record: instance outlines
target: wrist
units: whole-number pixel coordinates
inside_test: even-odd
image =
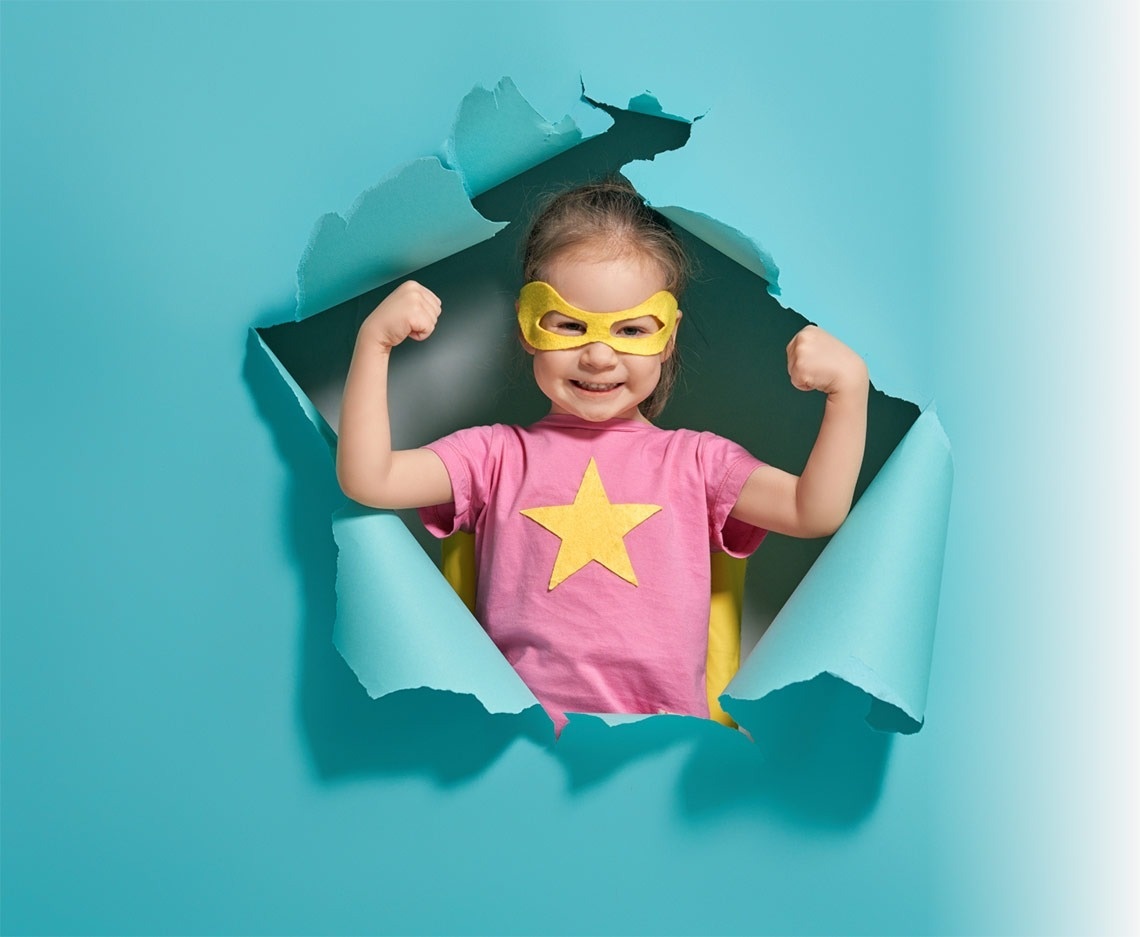
[[[395,345],[380,329],[369,328],[367,321],[358,332],[356,343],[357,349],[364,349],[371,353],[378,353],[388,356]]]
[[[839,377],[832,389],[827,392],[829,400],[834,397],[848,398],[867,397],[869,390],[869,372],[863,359],[857,358],[858,364]]]
[[[869,395],[869,379],[865,371],[862,376],[848,381],[827,392],[827,403],[865,403]]]

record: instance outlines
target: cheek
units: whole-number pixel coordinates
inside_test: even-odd
[[[568,363],[565,359],[569,353],[562,351],[546,351],[536,350],[533,355],[533,371],[535,379],[540,385],[553,380],[567,369]]]
[[[644,384],[651,384],[655,386],[661,377],[662,360],[661,356],[654,356],[641,359],[636,366],[636,372],[640,381]]]

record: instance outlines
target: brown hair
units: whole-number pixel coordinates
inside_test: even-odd
[[[543,279],[544,268],[557,257],[580,250],[600,249],[610,256],[639,256],[654,260],[665,276],[667,290],[679,298],[688,279],[691,264],[678,238],[666,218],[650,207],[628,181],[620,176],[566,190],[550,198],[540,207],[526,239],[523,260],[524,282]],[[679,357],[675,346],[662,363],[660,381],[640,407],[649,420],[660,416],[679,374]]]

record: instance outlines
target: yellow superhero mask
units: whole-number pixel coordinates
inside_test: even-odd
[[[523,285],[518,302],[518,320],[523,337],[533,347],[543,351],[571,349],[596,342],[605,343],[618,352],[640,355],[656,355],[664,351],[674,330],[678,313],[677,300],[670,292],[660,291],[633,308],[611,313],[593,313],[578,308],[565,301],[547,282],[533,281]],[[612,329],[617,323],[650,315],[662,326],[655,332],[634,336],[613,335]],[[544,329],[540,322],[548,312],[557,312],[581,323],[585,330],[571,334],[557,333]]]

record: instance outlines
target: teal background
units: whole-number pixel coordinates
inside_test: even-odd
[[[1134,472],[1129,470],[1135,338],[1135,107],[1128,107],[1130,11],[1061,6],[893,4],[3,4],[2,26],[3,734],[3,930],[7,933],[1026,933],[1129,932],[1137,920],[1129,883],[1136,864]],[[926,728],[885,746],[883,779],[869,806],[846,811],[781,788],[738,741],[660,728],[666,739],[598,732],[595,749],[558,755],[538,736],[449,703],[431,712],[371,705],[330,646],[334,557],[327,517],[339,504],[318,440],[287,401],[256,398],[246,329],[289,316],[297,262],[314,223],[407,160],[440,150],[462,94],[509,74],[542,113],[559,118],[580,89],[614,101],[649,87],[672,113],[707,113],[686,150],[685,204],[732,222],[760,240],[780,266],[784,300],[865,352],[879,388],[938,409],[955,448],[957,478]]]

